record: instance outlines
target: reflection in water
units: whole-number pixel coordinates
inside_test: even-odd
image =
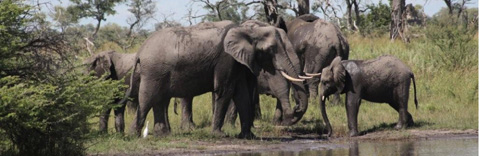
[[[261,153],[249,153],[235,154],[233,155],[248,156],[268,156],[272,155],[279,156],[293,156],[316,155],[328,156],[347,155],[351,156],[364,155],[368,156],[373,155],[383,155],[406,156],[410,156],[433,155],[437,156],[450,155],[460,155],[464,156],[475,155],[475,156],[479,154],[478,149],[478,137],[461,137],[457,138],[445,138],[441,139],[419,140],[395,141],[356,141],[349,143],[348,148],[335,148],[336,146],[332,146],[332,149],[318,150],[290,151],[267,152]],[[329,147],[324,144],[321,147]]]

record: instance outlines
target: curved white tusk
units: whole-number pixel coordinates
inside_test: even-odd
[[[310,76],[298,76],[299,78],[304,79],[310,79],[314,77]]]
[[[287,79],[291,81],[294,81],[301,82],[305,80],[303,79],[294,78],[285,73],[286,72],[281,71],[282,76],[283,76]]]
[[[322,96],[321,99],[323,101],[325,101],[325,96]]]
[[[305,75],[310,76],[320,76],[322,74],[320,73],[305,73]]]

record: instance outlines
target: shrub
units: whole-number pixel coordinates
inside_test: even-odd
[[[453,21],[445,21],[433,20],[427,27],[425,34],[426,38],[427,45],[431,46],[432,50],[428,54],[431,59],[436,66],[440,66],[450,70],[460,68],[468,67],[477,65],[478,51],[478,40],[476,39],[477,29],[476,27],[466,27],[459,24],[452,24]]]
[[[91,129],[88,119],[97,115],[101,110],[113,106],[108,104],[112,102],[113,98],[120,96],[122,88],[119,81],[115,81],[99,79],[92,76],[84,76],[77,74],[71,73],[57,78],[51,78],[52,81],[38,82],[23,80],[17,77],[5,77],[0,80],[1,87],[0,92],[0,132],[0,136],[6,136],[11,145],[8,149],[11,153],[22,155],[81,155],[85,154],[83,145],[88,133]]]

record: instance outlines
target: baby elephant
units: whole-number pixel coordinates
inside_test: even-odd
[[[346,93],[346,106],[348,121],[349,133],[350,137],[358,135],[357,124],[357,117],[362,98],[372,102],[387,103],[399,113],[399,121],[395,127],[396,129],[405,128],[414,124],[411,114],[408,111],[408,104],[410,81],[411,78],[414,86],[415,104],[418,108],[414,75],[407,65],[403,63],[397,58],[393,56],[381,56],[371,60],[344,60],[342,61],[340,57],[336,57],[329,66],[323,68],[320,82],[321,88],[320,92],[321,100],[321,109],[323,118],[328,130],[328,136],[332,135],[332,129],[325,110],[325,98],[336,93]]]

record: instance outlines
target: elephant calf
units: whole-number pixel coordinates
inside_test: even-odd
[[[125,54],[114,51],[105,51],[94,55],[86,59],[83,64],[88,66],[86,71],[95,71],[95,75],[98,77],[102,77],[107,72],[106,79],[120,80],[120,79],[125,78],[124,84],[129,85],[130,79],[129,71],[135,63],[135,53],[129,54]],[[122,104],[122,106],[118,108],[114,109],[115,119],[115,127],[117,132],[123,133],[125,128],[124,120],[125,104]],[[102,132],[107,132],[108,119],[111,109],[103,111],[100,117],[100,123],[99,130]],[[133,102],[135,106],[138,105],[138,95],[136,87],[132,87],[136,91],[133,91],[130,97],[134,99]],[[132,85],[138,85],[138,79],[136,79]],[[115,102],[117,102],[121,99],[115,99]]]
[[[414,75],[407,65],[403,63],[397,58],[393,56],[382,56],[371,60],[342,60],[337,56],[328,67],[323,68],[320,82],[321,88],[320,93],[321,97],[321,108],[323,118],[328,130],[328,137],[333,132],[325,110],[325,97],[335,93],[346,93],[346,106],[348,120],[349,136],[358,136],[357,123],[357,117],[360,104],[362,99],[379,103],[387,103],[399,113],[399,121],[395,127],[396,129],[405,128],[414,124],[412,116],[408,111],[408,104],[410,81],[412,79],[414,88],[415,102],[416,108],[418,105],[416,94],[416,89]]]

